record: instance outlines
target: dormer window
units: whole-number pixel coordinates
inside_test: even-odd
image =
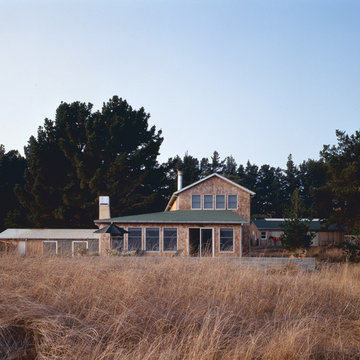
[[[224,210],[225,208],[225,195],[216,195],[215,200],[216,198],[216,204],[215,206],[217,210]]]
[[[193,194],[191,198],[191,208],[194,209],[201,209],[201,195],[195,195]]]
[[[213,209],[213,195],[204,195],[204,203],[203,205],[204,209]]]
[[[235,211],[238,207],[237,199],[237,195],[228,195],[228,209],[235,209]]]

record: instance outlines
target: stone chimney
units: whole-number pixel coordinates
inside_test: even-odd
[[[178,170],[177,185],[177,190],[181,190],[183,186],[182,183],[183,185],[183,175],[182,171]]]
[[[108,219],[111,217],[110,214],[110,200],[109,196],[100,196],[99,199],[99,219]]]

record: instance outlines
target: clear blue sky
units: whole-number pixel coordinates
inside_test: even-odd
[[[360,1],[303,0],[195,1],[146,0],[112,1],[32,1],[0,0],[0,142],[9,150],[14,148],[21,150],[46,117],[54,119],[55,111],[60,102],[84,101],[93,103],[96,110],[114,94],[125,98],[135,109],[143,106],[151,115],[150,123],[163,130],[165,139],[161,149],[160,161],[187,151],[195,157],[209,157],[216,148],[222,157],[232,154],[239,164],[249,160],[259,165],[266,163],[275,166],[285,166],[287,155],[292,152],[296,164],[308,158],[317,158],[323,144],[335,144],[335,128],[352,133],[360,127]]]

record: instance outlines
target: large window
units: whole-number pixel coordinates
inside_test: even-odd
[[[220,228],[220,252],[233,252],[234,250],[234,246],[233,229],[231,228]]]
[[[84,249],[88,249],[88,241],[72,241],[72,252],[73,256],[78,254],[82,252],[83,251],[87,251]]]
[[[204,209],[213,209],[213,195],[204,195]]]
[[[160,233],[159,228],[146,228],[146,251],[154,251],[158,252],[160,249],[160,245],[159,247],[160,241]]]
[[[166,251],[177,251],[177,228],[164,228],[163,233],[163,250]]]
[[[140,228],[128,228],[128,236],[127,234],[128,240],[128,250],[131,251],[141,250],[142,248],[142,229]]]
[[[191,208],[194,209],[201,209],[201,195],[195,195],[193,194],[191,198]]]
[[[117,250],[119,251],[123,251],[124,249],[124,236],[122,235],[120,236],[111,236],[111,249]]]
[[[43,254],[50,255],[56,255],[58,251],[58,246],[57,241],[44,241],[43,244]]]
[[[237,195],[228,195],[228,209],[237,209],[238,207],[237,199]]]
[[[216,195],[215,200],[216,198],[216,209],[220,210],[221,209],[225,209],[225,195]]]

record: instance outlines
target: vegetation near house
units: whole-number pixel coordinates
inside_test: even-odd
[[[305,219],[303,218],[305,211],[302,200],[299,195],[299,191],[295,189],[292,195],[291,199],[291,203],[289,208],[286,214],[286,218],[282,224],[281,228],[283,232],[280,238],[283,247],[288,250],[292,251],[298,249],[306,249],[310,247],[315,234],[308,231],[310,229],[311,219]]]
[[[133,109],[124,99],[114,96],[105,103],[100,111],[93,111],[92,104],[78,102],[68,103],[62,102],[57,109],[55,120],[45,119],[36,136],[31,136],[25,148],[25,159],[15,150],[6,151],[0,144],[0,197],[2,201],[0,212],[0,231],[8,227],[54,227],[58,228],[77,227],[89,227],[96,215],[96,202],[99,195],[108,194],[112,200],[111,206],[115,213],[122,215],[161,211],[176,188],[176,170],[182,170],[184,187],[216,172],[255,192],[251,205],[253,217],[285,217],[284,211],[290,204],[291,193],[297,188],[306,209],[312,209],[314,218],[328,218],[332,224],[345,225],[350,233],[360,226],[360,179],[360,134],[357,130],[352,136],[337,130],[338,144],[334,146],[326,145],[320,153],[320,160],[309,159],[296,166],[290,154],[284,169],[266,164],[259,166],[248,161],[245,165],[237,163],[233,156],[229,155],[222,159],[216,150],[210,157],[198,159],[187,153],[182,157],[177,155],[160,165],[157,159],[163,139],[161,132],[149,124],[150,115],[143,108]]]
[[[220,359],[324,359],[333,360],[358,358],[360,346],[359,330],[360,314],[360,266],[343,264],[324,268],[315,272],[305,272],[294,269],[265,271],[259,269],[239,267],[238,263],[211,260],[163,259],[82,257],[78,258],[26,258],[3,256],[0,262],[0,359],[61,359],[65,360],[112,359],[133,360],[156,359],[182,359],[197,360]]]

